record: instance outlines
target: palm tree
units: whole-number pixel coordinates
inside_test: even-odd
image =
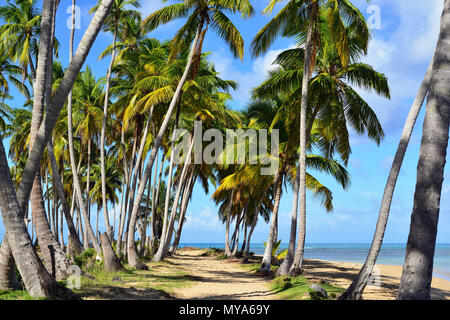
[[[418,165],[417,170],[417,178],[413,210],[411,217],[411,223],[402,275],[397,299],[404,300],[429,300],[432,278],[433,264],[440,207],[440,201],[448,143],[450,119],[450,80],[448,71],[450,44],[450,0],[445,0],[441,23],[441,28],[433,63],[433,68],[429,90]]]
[[[27,161],[21,183],[17,191],[17,198],[12,186],[9,172],[2,176],[3,184],[2,188],[9,193],[2,197],[0,203],[5,229],[14,229],[16,232],[7,235],[8,241],[3,241],[3,245],[10,247],[7,251],[12,253],[28,291],[34,296],[41,297],[55,297],[62,293],[59,289],[52,290],[60,287],[43,268],[32,246],[31,240],[28,235],[24,222],[21,218],[21,210],[26,207],[35,176],[39,169],[41,159],[48,141],[61,109],[66,99],[94,41],[112,4],[112,0],[104,0],[103,4],[96,13],[81,42],[80,47],[68,69],[58,89],[52,97],[51,102],[47,107],[47,112],[36,138],[35,144]],[[2,169],[7,168],[6,158],[1,157],[0,162]],[[2,150],[4,155],[3,145]]]
[[[22,93],[27,97],[31,96],[30,95],[27,88],[17,77],[23,73],[23,69],[10,62],[9,58],[4,53],[0,51],[0,89],[1,87],[0,96],[0,100],[4,100],[7,96],[9,92],[10,88],[8,82],[13,83],[17,88]]]
[[[143,28],[148,31],[154,30],[158,26],[169,22],[178,18],[188,18],[186,23],[177,33],[171,43],[171,58],[175,57],[187,47],[192,41],[192,45],[183,75],[180,80],[171,101],[164,120],[155,139],[151,153],[143,176],[140,182],[138,190],[131,215],[131,221],[135,220],[139,209],[142,197],[150,175],[152,167],[165,132],[169,123],[172,114],[180,98],[183,87],[188,78],[191,69],[200,59],[203,40],[207,30],[210,25],[229,45],[233,54],[243,60],[244,48],[242,36],[223,11],[227,11],[233,13],[241,12],[242,17],[247,17],[253,14],[253,8],[248,0],[222,2],[197,0],[191,0],[171,5],[157,11],[145,19],[143,23]],[[134,234],[135,226],[132,222],[129,227],[128,240],[128,259],[131,266],[136,266],[138,263],[137,253],[134,244]]]
[[[297,35],[304,39],[305,50],[304,55],[304,71],[302,77],[302,89],[300,103],[300,147],[298,167],[298,182],[294,183],[293,217],[297,215],[298,203],[300,201],[299,242],[295,261],[290,271],[293,275],[300,273],[302,261],[306,215],[306,170],[307,126],[306,121],[307,113],[309,81],[314,68],[316,55],[319,45],[318,39],[320,34],[319,25],[321,9],[326,9],[328,13],[331,34],[340,56],[343,66],[347,66],[349,59],[350,42],[348,41],[344,23],[340,16],[345,15],[347,24],[353,26],[365,44],[366,51],[369,37],[369,31],[362,13],[347,0],[291,0],[286,5],[268,24],[259,31],[252,43],[253,55],[259,55],[265,52],[276,37],[280,33],[286,36]],[[273,0],[265,10],[270,13],[278,0]],[[307,26],[305,31],[303,26]]]
[[[104,26],[104,31],[112,31],[114,36],[113,41],[112,55],[106,78],[106,85],[104,102],[103,115],[100,143],[101,165],[102,196],[103,204],[102,204],[106,228],[108,236],[111,238],[112,229],[110,225],[107,206],[106,203],[106,183],[105,160],[105,147],[106,125],[108,114],[108,109],[110,90],[111,77],[113,65],[116,57],[116,46],[119,29],[121,23],[128,18],[139,15],[139,13],[133,10],[128,10],[127,7],[131,6],[137,8],[141,7],[138,0],[115,0],[110,12],[106,19]],[[99,4],[90,11],[94,11],[98,9]]]
[[[361,299],[368,280],[371,274],[381,248],[385,231],[387,224],[394,191],[398,177],[409,142],[417,119],[428,92],[431,78],[433,62],[431,63],[422,82],[407,118],[395,156],[392,165],[386,184],[384,191],[375,232],[369,252],[364,264],[357,276],[352,282],[345,292],[340,295],[339,299],[357,300]]]
[[[12,61],[18,61],[23,70],[23,78],[24,82],[28,73],[28,68],[30,68],[32,79],[36,79],[36,66],[33,57],[37,59],[38,45],[38,40],[40,32],[41,22],[41,16],[39,11],[36,7],[37,0],[16,0],[14,1],[8,0],[6,6],[0,7],[0,18],[6,22],[5,24],[0,27],[0,33],[2,41],[0,45],[3,51],[10,57]]]

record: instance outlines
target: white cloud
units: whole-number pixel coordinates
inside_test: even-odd
[[[200,231],[218,231],[223,229],[223,225],[219,220],[217,214],[213,212],[211,208],[208,206],[201,211],[197,213],[188,212],[186,215],[186,221],[183,228],[186,229],[192,229]]]

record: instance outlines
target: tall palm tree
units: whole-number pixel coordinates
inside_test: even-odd
[[[0,46],[3,50],[10,57],[12,61],[18,61],[23,70],[23,76],[25,81],[29,68],[33,79],[36,78],[36,61],[38,49],[38,40],[40,32],[41,22],[41,15],[36,5],[37,0],[8,0],[6,6],[0,7],[0,18],[7,23],[0,27],[1,42]],[[33,62],[33,57],[36,60]]]
[[[421,300],[430,299],[430,293],[440,205],[440,199],[445,167],[449,134],[450,118],[450,76],[448,70],[450,59],[448,52],[450,52],[450,0],[445,0],[443,9],[440,33],[434,58],[433,67],[427,102],[417,173],[417,180],[410,229],[399,290],[397,299],[404,300]]]
[[[352,282],[350,286],[337,298],[341,299],[358,300],[362,298],[363,293],[376,262],[382,245],[383,239],[387,224],[394,192],[396,184],[407,148],[417,119],[428,92],[431,78],[433,62],[431,63],[422,82],[407,118],[405,124],[401,137],[391,168],[384,191],[379,212],[379,215],[371,246],[364,264],[357,276]]]
[[[243,17],[247,17],[253,14],[253,8],[248,0],[218,1],[190,0],[171,5],[155,12],[145,19],[143,23],[143,28],[148,31],[154,30],[158,26],[179,18],[183,18],[187,17],[187,22],[177,33],[171,43],[171,57],[175,57],[192,43],[191,49],[189,55],[183,75],[180,80],[170,103],[164,120],[155,139],[151,153],[143,176],[140,182],[130,219],[134,220],[137,215],[143,194],[147,183],[164,134],[168,126],[170,118],[180,98],[183,87],[188,78],[192,67],[200,60],[203,40],[209,25],[223,39],[227,42],[233,54],[242,59],[244,54],[244,46],[242,37],[237,29],[225,14],[224,11],[234,13],[240,12]],[[128,258],[130,265],[135,266],[139,263],[134,243],[134,235],[135,225],[130,223],[128,237]]]
[[[292,217],[296,219],[298,207],[300,201],[299,238],[294,264],[290,267],[290,274],[295,275],[300,273],[303,257],[306,217],[306,161],[308,96],[309,84],[316,61],[316,54],[320,46],[320,17],[322,12],[327,11],[329,30],[341,61],[344,68],[346,68],[350,59],[349,53],[351,46],[346,30],[346,25],[352,26],[363,44],[364,51],[367,51],[367,45],[369,37],[369,30],[362,13],[347,0],[290,0],[268,24],[259,31],[252,43],[253,55],[259,55],[264,53],[279,34],[286,36],[298,35],[302,39],[305,48],[303,70],[301,85],[300,114],[300,147],[298,167],[298,177],[294,186],[294,191]],[[265,12],[271,12],[278,0],[272,0]],[[346,23],[343,22],[342,16],[345,16]]]
[[[133,10],[128,9],[129,7],[140,8],[139,0],[115,0],[110,12],[104,24],[104,31],[113,31],[113,42],[112,55],[106,78],[105,99],[104,98],[103,117],[100,142],[101,166],[102,196],[103,205],[102,203],[105,223],[108,235],[111,238],[112,229],[110,225],[107,206],[106,203],[106,183],[105,160],[105,147],[106,125],[108,114],[108,108],[110,92],[111,77],[113,65],[116,57],[116,46],[119,29],[122,22],[128,18],[139,15],[139,13]],[[99,4],[90,11],[94,11],[98,9]]]
[[[42,297],[55,297],[62,293],[59,289],[53,290],[60,287],[43,268],[33,248],[24,223],[21,212],[28,202],[34,178],[39,169],[41,159],[48,140],[64,103],[95,39],[112,4],[112,0],[104,0],[103,4],[96,13],[81,42],[80,47],[68,69],[58,89],[51,98],[51,103],[47,107],[47,112],[36,138],[35,144],[27,161],[21,183],[17,191],[17,198],[9,182],[11,178],[8,174],[1,177],[5,184],[1,188],[9,193],[1,198],[0,206],[4,223],[7,230],[15,229],[15,233],[7,234],[7,241],[3,241],[3,245],[9,246],[8,252],[12,252],[27,289],[33,296]],[[6,158],[0,158],[0,164],[2,168],[8,168]]]

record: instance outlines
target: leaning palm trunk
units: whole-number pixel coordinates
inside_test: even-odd
[[[158,262],[164,259],[168,251],[171,242],[174,225],[179,202],[181,193],[183,186],[186,182],[186,179],[188,168],[191,162],[191,157],[194,146],[195,138],[191,137],[192,140],[186,155],[185,161],[175,197],[172,208],[170,219],[167,230],[165,236],[163,232],[162,240],[160,244],[159,248],[153,260],[156,262]],[[174,150],[171,151],[174,152]]]
[[[126,194],[121,196],[124,197],[124,201],[121,207],[121,212],[120,214],[121,218],[119,224],[119,229],[117,243],[117,249],[118,253],[122,252],[122,245],[124,233],[126,217],[127,217],[127,211],[128,199],[130,184],[129,180],[131,179],[128,172],[128,163],[126,155],[125,138],[125,134],[124,130],[121,130],[121,144],[123,151],[123,156],[122,158],[124,174],[124,178],[125,188],[121,191]],[[134,153],[135,143],[133,143],[133,149],[132,156]]]
[[[295,244],[297,232],[297,226],[298,204],[299,180],[299,170],[297,170],[296,178],[295,178],[293,190],[293,208],[291,214],[291,220],[290,237],[287,254],[281,265],[277,270],[277,275],[287,275],[293,263],[295,250]]]
[[[44,105],[47,89],[51,86],[49,74],[52,72],[52,52],[53,48],[52,35],[52,31],[55,9],[53,0],[48,0],[44,2],[42,15],[41,30],[36,78],[34,84],[34,94],[32,122],[30,132],[30,149],[33,148],[37,132],[42,121],[44,112]],[[58,280],[66,278],[66,270],[70,264],[51,230],[46,216],[42,190],[40,173],[37,173],[33,182],[33,186],[31,192],[31,207],[36,233],[40,246],[45,265],[49,273]]]
[[[250,249],[251,238],[255,228],[257,224],[259,212],[260,204],[259,207],[257,211],[256,210],[256,215],[252,224],[250,230],[248,234],[248,236],[246,244],[245,255],[243,255],[247,257],[249,255]]]
[[[152,199],[152,207],[151,228],[151,243],[150,247],[151,249],[151,253],[153,256],[155,249],[156,251],[157,237],[156,231],[157,213],[157,209],[159,205],[159,197],[161,186],[162,179],[162,175],[164,168],[164,156],[163,154],[161,162],[161,166],[158,177],[158,183],[156,189],[156,193],[154,193],[154,197]]]
[[[17,290],[21,289],[21,285],[18,280],[15,268],[14,260],[9,258],[8,256],[11,252],[9,246],[6,241],[1,245],[0,252],[0,290]],[[4,239],[6,240],[6,236]]]
[[[82,193],[77,170],[75,163],[75,155],[73,141],[73,135],[72,112],[72,90],[69,91],[68,98],[67,108],[68,112],[68,135],[70,163],[73,175],[73,187],[75,191],[75,195],[78,201],[78,206],[81,211],[83,218],[85,222],[85,230],[88,234],[90,239],[91,240],[96,251],[99,256],[102,254],[102,250],[98,243],[97,238],[94,234],[90,222],[89,215],[83,201]],[[75,16],[75,0],[73,0],[72,5],[72,27],[71,31],[70,52],[69,60],[72,62],[73,56],[73,48]],[[85,242],[85,246],[89,245]]]
[[[179,118],[180,110],[180,102],[179,100],[173,130],[171,142],[171,152],[169,162],[169,168],[167,186],[167,190],[165,198],[164,212],[163,219],[162,235],[161,240],[160,247],[161,249],[161,244],[165,242],[165,236],[167,232],[168,224],[168,220],[170,202],[172,186],[173,174],[174,165],[175,157],[175,144],[177,128]]]
[[[96,12],[80,43],[71,63],[70,63],[58,88],[51,98],[50,103],[47,107],[47,111],[37,133],[34,147],[31,149],[29,157],[23,171],[22,180],[17,191],[17,199],[21,208],[25,208],[29,198],[34,178],[40,167],[42,155],[49,139],[52,131],[59,116],[62,108],[66,100],[94,42],[103,25],[104,20],[113,4],[114,0],[103,0],[99,8]]]
[[[63,186],[58,170],[58,168],[53,148],[53,145],[50,141],[47,146],[52,172],[54,176],[53,180],[62,204],[63,213],[68,227],[68,251],[70,255],[76,255],[80,254],[83,250],[83,246],[80,241],[78,237],[68,205],[64,192]]]
[[[138,213],[147,182],[163,137],[168,126],[172,114],[178,101],[183,87],[188,77],[193,61],[194,56],[198,50],[197,46],[203,27],[203,22],[201,22],[196,32],[196,34],[189,56],[183,76],[182,76],[175,92],[157,136],[155,139],[153,147],[143,176],[140,182],[138,190],[131,215],[131,217],[135,220]],[[138,257],[134,241],[134,236],[135,226],[131,222],[128,229],[127,249],[128,247],[128,261],[131,267],[138,265]]]
[[[303,74],[301,102],[300,119],[300,150],[299,161],[297,170],[299,170],[299,214],[299,236],[293,264],[290,269],[289,273],[294,276],[302,273],[304,249],[306,232],[306,140],[307,131],[306,133],[306,125],[308,98],[308,90],[311,73],[313,57],[313,36],[316,18],[318,11],[318,3],[314,1],[311,5],[310,17],[311,17],[308,29],[305,46],[305,57]]]
[[[229,235],[231,220],[231,215],[232,203],[234,195],[234,189],[233,189],[230,196],[229,205],[227,209],[226,218],[226,225],[225,244],[225,255],[229,258],[230,258],[232,254],[231,251],[229,239]]]
[[[45,296],[49,297],[58,295],[58,292],[50,292],[46,286],[50,283],[42,273],[38,264],[33,261],[35,254],[24,223],[22,219],[24,211],[27,206],[35,177],[40,167],[42,155],[64,104],[95,40],[112,5],[114,0],[103,0],[99,8],[96,12],[81,41],[77,51],[64,76],[56,92],[51,98],[50,103],[47,107],[47,111],[37,133],[35,142],[23,171],[22,180],[17,191],[17,199],[19,207],[15,208],[14,203],[10,202],[13,208],[4,215],[3,219],[6,230],[9,224],[17,229],[13,234],[11,244],[7,237],[2,243],[8,243],[6,248],[10,247],[19,270],[22,268],[21,274],[27,289],[33,296]],[[17,261],[22,252],[25,260]],[[8,201],[14,201],[10,193]],[[25,266],[19,267],[22,263],[29,264]],[[52,283],[50,289],[55,287]],[[10,219],[8,223],[4,221]],[[27,250],[31,249],[32,253]],[[30,240],[28,244],[27,238]],[[23,230],[26,235],[22,233]]]
[[[401,281],[397,299],[404,300],[430,299],[430,292],[439,215],[440,207],[440,202],[449,135],[450,115],[450,15],[450,0],[445,0],[441,22],[441,29],[434,59],[432,75],[428,95],[419,160],[417,170],[417,179],[411,223]]]
[[[180,240],[186,212],[187,210],[188,203],[191,196],[193,187],[195,182],[194,175],[195,168],[192,168],[192,170],[189,178],[185,190],[182,202],[181,213],[180,215],[178,227],[172,247],[170,250],[171,253],[175,253],[179,245]]]
[[[385,188],[372,244],[365,262],[357,277],[354,279],[352,283],[338,299],[344,299],[357,300],[361,299],[368,280],[371,274],[381,248],[391,206],[393,195],[398,177],[409,142],[418,116],[427,94],[430,82],[432,72],[433,62],[431,62],[424,79],[420,87],[416,97],[408,115],[402,134],[393,162]]]
[[[244,212],[242,212],[242,216],[240,215],[238,216],[236,220],[235,235],[235,240],[233,244],[232,258],[237,256],[238,246],[239,244],[240,228],[241,221],[244,217]]]
[[[263,273],[269,273],[270,271],[272,256],[272,252],[274,241],[276,223],[278,214],[281,196],[282,190],[282,183],[283,177],[281,173],[284,170],[282,169],[278,174],[275,185],[275,190],[274,207],[272,215],[270,229],[262,262],[261,261],[260,271]]]
[[[0,140],[0,209],[5,229],[6,238],[3,242],[2,247],[6,245],[7,247],[1,249],[7,251],[5,255],[7,257],[11,251],[27,291],[34,297],[76,299],[80,299],[73,292],[59,284],[47,271],[33,248],[32,242],[25,225],[21,208],[17,199],[11,177],[4,148]]]
[[[108,114],[108,109],[112,68],[115,60],[116,54],[117,28],[116,25],[114,34],[112,55],[110,63],[107,74],[103,115],[101,133],[100,143],[101,165],[101,177],[102,197],[102,201],[103,211],[105,223],[107,234],[111,241],[111,234],[112,232],[109,220],[107,205],[106,188],[106,182],[105,159],[105,143],[106,129],[106,125]]]
[[[144,130],[143,136],[141,137],[141,141],[136,161],[136,164],[134,170],[134,174],[132,168],[130,170],[130,176],[133,172],[132,186],[131,195],[129,204],[129,208],[128,212],[131,212],[134,202],[135,191],[141,166],[143,166],[143,158],[144,150],[146,142],[148,135],[149,126],[151,122],[154,108],[152,106],[149,117]]]

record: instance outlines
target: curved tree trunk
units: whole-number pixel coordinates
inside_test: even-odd
[[[46,100],[46,92],[48,95],[48,88],[51,87],[51,77],[48,76],[52,71],[52,59],[53,51],[52,31],[55,9],[53,0],[49,0],[44,3],[42,15],[41,30],[36,78],[34,85],[34,94],[32,118],[32,122],[30,132],[30,150],[34,147],[37,132],[42,121],[44,113],[44,103]],[[46,216],[42,190],[40,173],[38,172],[35,177],[31,193],[31,206],[34,224],[41,251],[46,267],[50,274],[58,280],[66,278],[66,270],[70,264],[51,230]],[[50,101],[49,96],[46,101]]]
[[[182,78],[180,80],[164,119],[154,143],[144,174],[140,182],[138,190],[131,215],[131,219],[135,221],[139,210],[139,205],[142,199],[149,176],[151,171],[164,134],[168,126],[172,114],[175,108],[183,87],[188,77],[193,61],[194,56],[198,50],[197,46],[203,27],[203,22],[201,22],[196,32],[196,34],[189,56]],[[135,224],[130,223],[128,230],[127,249],[128,247],[128,261],[131,267],[138,265],[138,255],[135,247],[134,238]]]
[[[364,264],[357,276],[343,294],[339,296],[339,299],[357,300],[361,299],[368,280],[371,274],[381,248],[388,219],[393,196],[398,177],[403,161],[416,121],[427,94],[430,82],[432,72],[433,62],[431,62],[407,118],[402,134],[385,187],[373,240],[368,255]]]
[[[109,219],[107,206],[106,185],[105,157],[105,147],[106,125],[108,114],[108,109],[112,68],[115,60],[116,54],[117,30],[118,26],[116,26],[114,31],[113,46],[111,61],[108,69],[106,81],[105,98],[103,111],[103,115],[101,133],[100,144],[101,166],[101,176],[102,198],[102,202],[105,224],[108,236],[111,238],[112,231]]]
[[[159,248],[153,260],[156,262],[162,261],[165,257],[169,249],[170,244],[172,239],[172,235],[177,211],[181,193],[183,186],[187,183],[186,178],[189,166],[191,162],[191,157],[193,150],[195,140],[192,135],[191,140],[192,140],[187,153],[176,193],[171,212],[170,219],[166,233],[164,236],[164,230],[163,233],[162,240],[160,244]],[[198,124],[194,124],[195,127]],[[174,150],[171,151],[174,152]]]
[[[5,236],[3,243],[0,248],[0,290],[20,290],[22,286],[19,281],[16,274],[14,260],[9,257],[11,251],[8,243]]]
[[[61,201],[64,215],[68,228],[68,250],[69,254],[74,255],[80,254],[83,250],[83,246],[78,237],[72,217],[70,214],[70,210],[68,206],[60,176],[59,175],[58,169],[52,143],[50,141],[47,146],[52,171],[54,175],[54,180],[55,186],[58,192],[59,197]]]
[[[249,231],[247,240],[246,244],[245,255],[243,256],[248,256],[248,255],[250,251],[251,238],[255,228],[257,224],[259,212],[259,208],[256,213],[256,215],[252,224],[251,227],[250,231]]]
[[[117,272],[125,270],[116,255],[111,244],[109,237],[105,231],[100,237],[103,252],[104,264],[105,270],[111,272]]]
[[[172,247],[170,250],[171,253],[175,253],[178,248],[181,237],[182,230],[184,223],[185,216],[187,209],[188,204],[191,196],[195,180],[194,177],[195,168],[192,168],[192,170],[187,184],[187,188],[185,189],[185,193],[183,197],[180,217],[178,227]]]
[[[236,220],[235,235],[235,240],[233,246],[232,257],[236,257],[238,249],[240,232],[240,227],[242,219],[244,219],[244,212],[242,212],[242,216],[240,215],[238,216]]]
[[[314,57],[313,56],[313,51],[314,42],[313,37],[317,14],[318,14],[318,2],[310,3],[311,4],[310,13],[310,19],[305,46],[305,56],[302,86],[301,106],[300,115],[300,151],[298,167],[299,172],[299,236],[293,264],[290,269],[289,273],[294,276],[300,274],[302,271],[304,248],[306,232],[306,156],[307,130],[306,126],[309,84]]]
[[[159,196],[161,187],[162,175],[164,167],[164,156],[163,154],[161,162],[161,166],[158,177],[158,182],[155,195],[152,199],[152,207],[151,228],[151,252],[152,256],[155,253],[156,249],[156,243],[157,237],[156,228],[157,216],[156,218],[157,210],[157,209],[159,205]]]
[[[75,162],[75,155],[73,143],[73,135],[72,112],[72,89],[68,94],[68,101],[67,105],[68,115],[68,135],[70,162],[71,167],[73,175],[73,186],[78,202],[78,206],[81,211],[83,218],[85,222],[85,230],[88,234],[98,255],[101,255],[102,251],[97,240],[97,238],[94,234],[91,226],[89,216],[82,197],[81,187]],[[75,9],[75,0],[72,1],[73,6],[72,17],[72,28],[71,32],[70,53],[70,63],[72,63],[73,55],[73,38],[75,27],[74,29]],[[84,246],[87,246],[86,242]]]
[[[282,172],[284,168],[279,171],[276,181],[275,188],[274,207],[272,215],[270,229],[263,258],[261,263],[260,270],[263,273],[269,273],[270,271],[272,256],[272,252],[274,240],[275,230],[278,213],[282,190],[282,183],[283,177]]]
[[[281,265],[277,270],[277,275],[287,275],[293,263],[295,251],[295,245],[297,230],[298,201],[299,183],[299,171],[297,170],[296,178],[295,178],[293,190],[293,208],[291,214],[291,218],[290,237],[287,254]]]
[[[7,251],[6,257],[12,252],[13,257],[25,285],[26,290],[34,297],[73,299],[80,299],[73,292],[59,284],[47,271],[33,248],[32,242],[25,225],[21,208],[17,199],[8,166],[5,152],[2,141],[0,141],[0,209],[5,229],[5,234],[7,239],[3,240],[2,248],[6,243],[5,251]]]
[[[17,191],[17,199],[21,208],[25,208],[29,198],[34,178],[40,167],[40,164],[43,153],[62,108],[66,100],[94,42],[103,25],[104,20],[109,12],[114,0],[103,0],[95,14],[80,43],[78,49],[67,69],[61,82],[59,87],[51,98],[49,107],[47,105],[47,111],[37,133],[35,144],[31,151],[23,172],[22,180]]]
[[[441,29],[434,59],[432,75],[427,101],[427,105],[417,171],[417,178],[413,209],[411,217],[411,223],[401,281],[397,299],[404,300],[419,300],[430,299],[430,293],[440,206],[440,200],[444,175],[449,135],[450,115],[450,0],[445,0],[441,22]]]
[[[227,212],[226,220],[226,224],[225,243],[225,255],[229,258],[230,258],[232,254],[231,251],[229,239],[229,235],[231,220],[231,215],[232,203],[234,195],[234,188],[231,193],[230,200]]]

